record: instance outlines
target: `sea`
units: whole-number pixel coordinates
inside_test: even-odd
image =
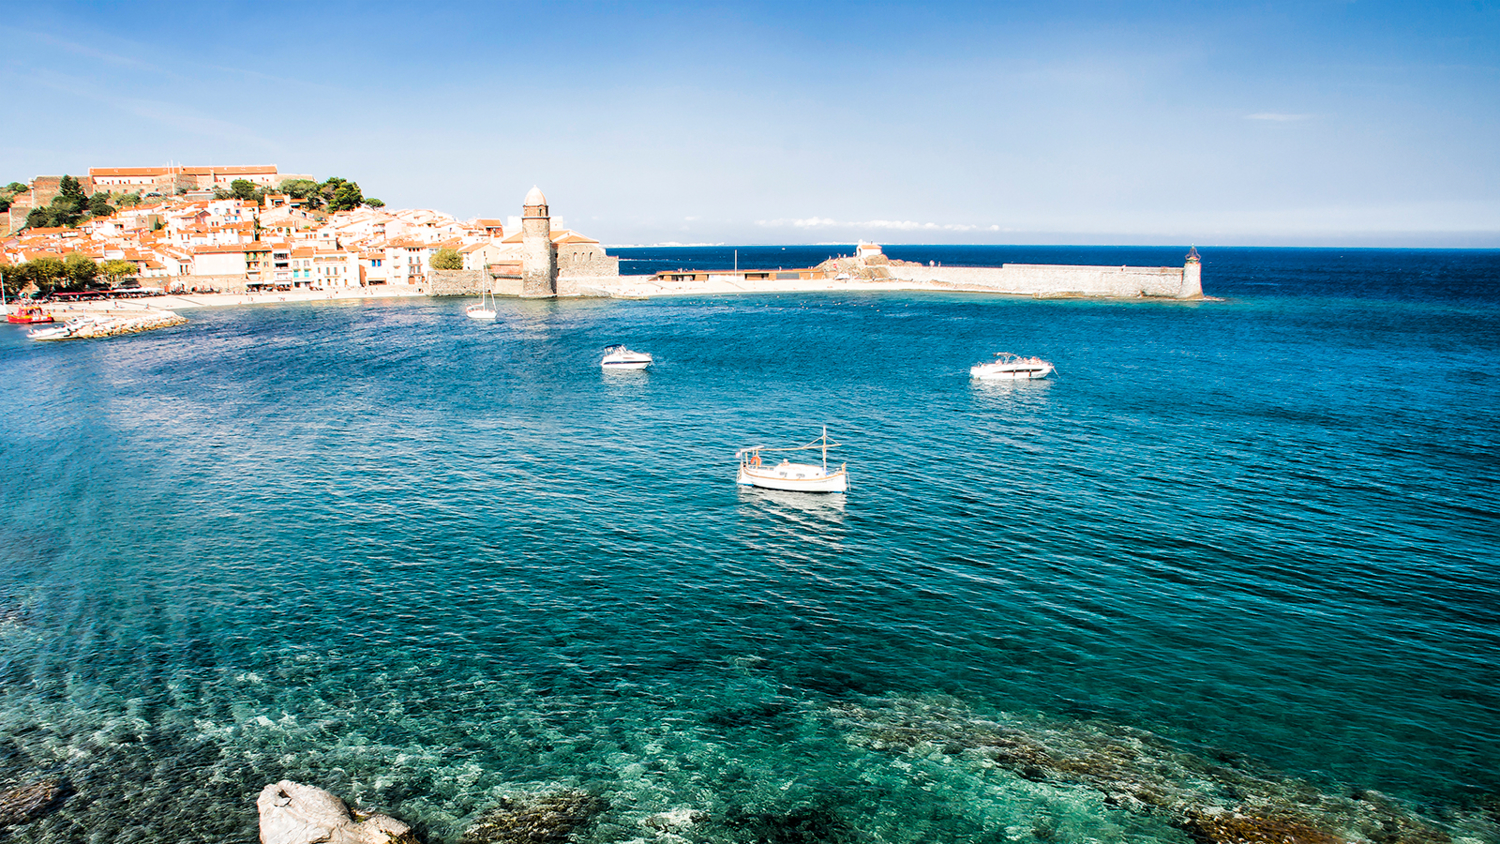
[[[0,811],[14,842],[255,842],[261,788],[287,778],[409,822],[426,842],[885,842],[1500,841],[1500,251],[1202,248],[1204,302],[1045,300],[959,293],[821,293],[502,302],[493,324],[465,319],[462,297],[292,303],[188,310],[182,327],[99,341],[40,343],[0,326],[0,791],[41,782],[58,790],[39,817]],[[735,487],[737,448],[808,443],[826,430],[851,480],[846,495],[783,493]],[[1180,266],[1187,248],[890,246],[891,258],[948,265],[1020,263]],[[852,246],[621,248],[621,271],[810,266]],[[967,370],[1001,351],[1044,357],[1058,369],[1044,382],[980,383]],[[646,372],[601,372],[602,347],[618,342],[656,356]],[[500,837],[464,834],[483,819]]]

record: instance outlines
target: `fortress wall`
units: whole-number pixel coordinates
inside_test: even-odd
[[[491,277],[487,270],[445,270],[429,269],[427,277],[432,296],[449,296],[479,294],[488,289],[493,290]]]
[[[1185,298],[1201,295],[1201,289],[1185,289],[1183,268],[1168,267],[1157,268],[1137,267],[1007,264],[1001,267],[927,267],[896,264],[889,267],[892,277],[901,280],[919,282],[932,281],[961,287],[1016,295],[1130,298],[1149,297]]]

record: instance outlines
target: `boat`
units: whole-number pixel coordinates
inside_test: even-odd
[[[990,362],[977,364],[970,369],[971,378],[983,380],[1028,380],[1045,378],[1055,370],[1054,365],[1037,357],[1024,357],[1006,352],[997,353],[996,359]]]
[[[73,318],[60,325],[56,325],[48,328],[41,328],[30,331],[27,336],[31,339],[38,340],[61,340],[74,338],[81,329],[95,324],[99,320],[90,314]]]
[[[17,305],[16,310],[7,315],[7,322],[15,324],[40,324],[53,323],[55,320],[53,315],[45,311],[40,305],[30,304]]]
[[[826,451],[839,445],[829,442],[825,425],[819,439],[802,446],[775,448],[759,445],[741,449],[735,455],[739,462],[736,484],[767,489],[827,493],[843,493],[848,487],[847,463],[842,464],[835,470],[829,471]],[[795,463],[785,457],[778,463],[765,462],[763,455],[804,451],[821,450],[821,464]]]
[[[467,307],[465,312],[467,317],[477,320],[496,320],[497,312],[492,291],[486,290],[482,295],[480,301]],[[488,302],[485,301],[488,296]]]
[[[602,370],[645,370],[653,361],[652,356],[647,353],[631,351],[623,345],[617,344],[606,347],[601,363]]]

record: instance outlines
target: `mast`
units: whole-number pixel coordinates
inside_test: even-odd
[[[824,474],[827,475],[827,443],[826,424],[822,429],[822,461]]]

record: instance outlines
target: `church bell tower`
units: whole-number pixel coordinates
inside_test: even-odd
[[[523,244],[522,285],[522,295],[526,297],[555,297],[557,293],[557,270],[556,253],[551,241],[550,218],[546,197],[535,185],[528,193],[523,202],[522,238]]]

